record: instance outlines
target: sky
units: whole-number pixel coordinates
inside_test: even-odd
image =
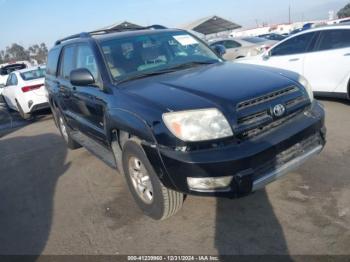
[[[126,20],[142,25],[160,24],[170,27],[175,27],[206,16],[217,15],[231,20],[245,27],[254,27],[257,22],[278,23],[288,22],[288,6],[291,6],[292,21],[296,21],[327,18],[329,9],[337,11],[350,1],[347,0],[217,0],[88,0],[0,0],[1,25],[0,32],[0,50],[13,43],[18,43],[26,47],[32,44],[44,42],[50,47],[58,39],[71,34],[93,30]]]

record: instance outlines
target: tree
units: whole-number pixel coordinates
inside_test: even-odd
[[[42,64],[46,62],[47,54],[48,54],[48,50],[45,43],[41,43],[40,45],[36,44],[32,46],[31,45],[28,49],[29,54],[31,58],[36,60],[39,64]]]
[[[13,61],[20,60],[30,60],[29,52],[22,46],[17,44],[12,44],[11,46],[6,48],[5,60],[15,60]]]
[[[339,19],[340,18],[350,17],[350,3],[348,4],[340,10],[339,10],[337,14]]]
[[[18,44],[15,43],[8,47],[7,46],[5,50],[0,50],[0,64],[15,61],[19,61],[24,60],[28,61],[35,60],[36,63],[42,64],[46,63],[47,55],[48,55],[48,51],[47,47],[45,43],[41,43],[40,45],[36,44],[29,47],[27,50],[22,46]]]

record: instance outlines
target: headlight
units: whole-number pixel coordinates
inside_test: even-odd
[[[228,122],[222,113],[218,110],[214,108],[215,109],[209,109],[195,110],[176,112],[167,113],[163,114],[163,120],[168,129],[178,138],[184,141],[189,142],[194,142],[211,140],[223,138],[233,136],[232,130]]]
[[[302,76],[300,76],[299,79],[299,83],[304,86],[308,94],[311,101],[312,103],[314,99],[313,91],[312,88],[310,84],[306,78]]]

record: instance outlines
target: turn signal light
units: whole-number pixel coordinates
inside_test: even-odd
[[[37,84],[39,85],[26,86],[22,87],[22,92],[25,92],[23,93],[35,90],[40,88],[45,85],[41,84]]]

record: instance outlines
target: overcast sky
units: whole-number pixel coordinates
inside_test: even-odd
[[[329,10],[337,10],[344,6],[349,0],[233,0],[24,0],[0,0],[1,19],[0,36],[0,50],[15,42],[27,46],[31,44],[44,42],[51,46],[56,39],[75,33],[97,29],[121,21],[126,20],[143,25],[156,24],[161,24],[171,27],[187,23],[205,16],[216,15],[225,17],[245,27],[255,26],[256,22],[281,23],[288,21],[288,6],[291,5],[292,11],[292,20],[296,21],[312,19],[327,19]]]

